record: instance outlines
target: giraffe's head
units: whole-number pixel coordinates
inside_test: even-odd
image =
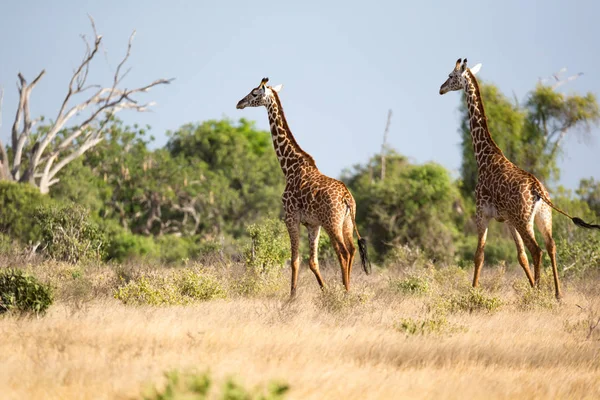
[[[271,91],[278,92],[282,89],[282,85],[278,85],[274,87],[267,86],[268,78],[263,78],[259,86],[251,90],[250,93],[238,102],[236,108],[239,109],[243,109],[246,107],[253,107],[266,106],[268,103],[271,95]]]
[[[467,65],[467,60],[465,57],[464,61],[459,58],[456,62],[455,67],[449,75],[448,79],[441,86],[439,91],[440,95],[442,95],[450,91],[454,91],[464,89],[466,82],[466,75],[468,70]],[[474,75],[480,70],[481,64],[478,64],[469,70]]]

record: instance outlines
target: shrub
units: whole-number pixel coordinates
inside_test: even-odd
[[[447,267],[436,269],[434,271],[434,281],[438,286],[442,287],[446,290],[452,289],[462,291],[470,290],[471,284],[470,278],[466,271],[457,266],[447,266]]]
[[[412,275],[407,277],[403,279],[395,280],[390,280],[390,285],[392,289],[398,292],[406,294],[416,294],[418,295],[427,293],[430,289],[430,285],[428,279],[425,277],[416,275]]]
[[[155,238],[155,240],[160,260],[165,263],[180,263],[184,260],[195,257],[196,250],[193,241],[189,238],[185,238],[172,235],[163,235]]]
[[[71,263],[82,261],[100,260],[106,243],[105,237],[99,226],[89,218],[89,213],[85,208],[75,205],[64,205],[60,206],[39,207],[33,215],[41,230],[41,239],[44,250],[51,258]]]
[[[369,301],[372,296],[372,293],[355,291],[348,292],[340,285],[325,286],[316,298],[316,302],[318,307],[326,310],[332,313],[338,313],[350,310]]]
[[[593,232],[582,232],[578,234],[583,237],[576,241],[562,238],[556,241],[557,247],[557,260],[566,267],[561,271],[564,275],[572,277],[582,277],[591,270],[600,271],[600,234]]]
[[[143,274],[137,277],[130,277],[128,282],[122,286],[118,287],[113,296],[125,304],[162,306],[171,305],[183,305],[195,302],[227,297],[227,293],[219,281],[213,275],[206,271],[195,271],[187,269],[180,269],[164,275],[154,274]]]
[[[186,304],[186,299],[180,293],[177,287],[174,283],[165,277],[161,276],[149,276],[143,275],[137,279],[131,280],[126,284],[118,288],[115,292],[114,297],[127,305],[150,305],[154,306],[173,305],[181,305]]]
[[[516,305],[519,310],[526,311],[538,309],[554,309],[558,304],[555,298],[555,294],[553,284],[553,276],[550,268],[542,271],[540,278],[540,283],[539,287],[532,287],[527,279],[516,279],[512,285],[517,295]]]
[[[100,222],[100,226],[106,238],[108,239],[105,247],[104,260],[106,261],[113,260],[118,262],[122,262],[129,259],[142,258],[154,258],[157,252],[155,243],[153,238],[145,236],[133,234],[124,228],[115,221],[110,220],[106,221],[104,220]]]
[[[470,288],[467,293],[451,295],[446,301],[446,307],[449,312],[467,312],[472,313],[474,312],[485,311],[489,313],[497,311],[502,304],[502,300],[497,297],[486,295],[480,288]]]
[[[266,296],[271,296],[275,295],[281,291],[287,283],[283,278],[282,271],[273,271],[270,273],[259,274],[251,270],[246,270],[244,274],[240,276],[232,282],[232,288],[234,292],[242,296],[255,296],[259,295]]]
[[[397,330],[408,335],[423,335],[436,334],[451,333],[461,331],[465,331],[466,327],[451,324],[444,315],[438,315],[433,317],[421,319],[407,318],[401,319],[395,326]]]
[[[53,293],[49,286],[39,282],[35,277],[25,274],[22,270],[14,269],[6,269],[0,273],[0,313],[8,311],[14,311],[22,313],[27,313],[44,314],[53,301]]]
[[[182,295],[196,300],[203,301],[227,297],[227,293],[215,277],[207,273],[196,272],[189,270],[184,270],[178,278],[177,284]]]
[[[154,388],[149,394],[142,397],[146,400],[177,400],[192,399],[205,400],[211,398],[216,398],[214,391],[211,390],[213,381],[208,372],[202,374],[187,372],[189,373],[181,373],[175,370],[170,372],[165,373],[166,383],[162,390]],[[289,386],[285,383],[276,381],[272,381],[268,383],[266,388],[259,387],[249,390],[237,382],[233,378],[229,378],[223,384],[219,398],[225,400],[282,400],[284,396],[289,390]]]
[[[20,241],[25,244],[32,242],[38,241],[40,237],[40,230],[34,219],[35,210],[41,206],[47,205],[51,203],[51,199],[47,196],[42,195],[37,188],[28,184],[22,184],[5,181],[0,181],[0,211],[0,232]]]
[[[289,241],[286,227],[283,222],[277,219],[268,219],[261,223],[248,226],[247,231],[251,239],[251,245],[246,247],[244,254],[247,267],[256,273],[267,274],[277,270],[281,270],[285,261],[289,256]]]
[[[406,245],[398,245],[389,250],[384,259],[384,266],[386,267],[398,269],[406,269],[416,267],[421,267],[427,265],[429,261],[423,251],[417,247],[413,247]]]

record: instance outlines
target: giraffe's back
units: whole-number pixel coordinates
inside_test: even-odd
[[[321,174],[318,170],[314,170],[302,175],[298,178],[298,182],[292,182],[288,183],[282,199],[286,213],[298,213],[300,222],[307,225],[321,225],[325,227],[330,226],[341,225],[348,213],[349,208],[353,213],[355,209],[355,201],[344,183],[340,181]]]
[[[534,211],[535,205],[540,199],[540,195],[546,195],[549,199],[549,194],[541,182],[532,174],[520,168],[505,158],[505,162],[499,163],[480,173],[476,189],[477,205],[482,207],[485,213],[491,217],[501,220],[513,220],[523,218],[529,219]]]

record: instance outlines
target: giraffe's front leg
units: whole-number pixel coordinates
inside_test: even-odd
[[[291,282],[291,291],[290,295],[293,297],[296,293],[299,268],[299,220],[296,216],[288,215],[285,219],[285,223],[287,228],[290,239],[291,255],[291,267],[292,271]]]
[[[318,247],[321,227],[317,225],[315,226],[307,225],[309,243],[310,247],[310,254],[309,265],[311,270],[314,274],[321,288],[325,287],[324,286],[324,282],[320,273],[318,262]]]
[[[490,218],[484,214],[482,209],[478,207],[476,214],[476,220],[478,235],[478,242],[477,249],[475,255],[474,275],[473,280],[473,287],[477,287],[481,270],[484,260],[484,251],[488,230],[488,226]]]

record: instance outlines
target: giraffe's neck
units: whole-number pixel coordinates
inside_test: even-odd
[[[270,100],[267,105],[270,127],[274,148],[283,172],[287,180],[290,180],[300,172],[301,167],[317,168],[313,158],[309,154],[302,150],[296,141],[288,125],[278,96],[276,92],[271,91]]]
[[[470,124],[470,128],[475,157],[479,171],[480,170],[489,166],[490,159],[499,155],[503,155],[502,151],[496,144],[491,136],[487,125],[487,121],[478,83],[474,75],[468,70],[465,76],[466,80],[464,91],[465,89]]]

